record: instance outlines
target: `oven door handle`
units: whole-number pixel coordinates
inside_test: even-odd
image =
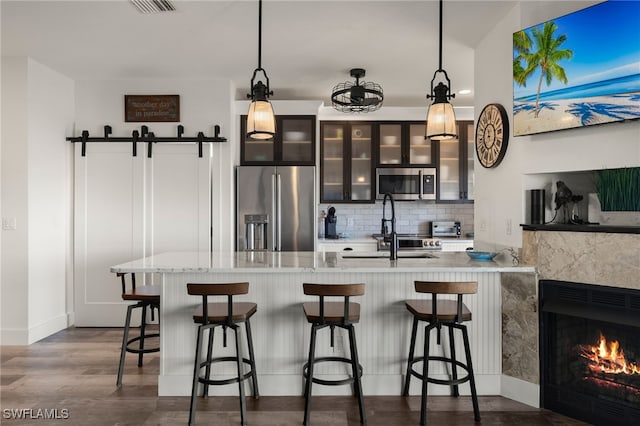
[[[418,197],[421,201],[423,198],[423,171],[421,170],[419,170],[419,192]]]

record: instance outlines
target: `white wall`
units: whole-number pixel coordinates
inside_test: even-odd
[[[69,146],[65,139],[73,119],[73,81],[29,58],[3,58],[2,129],[2,218],[16,218],[16,230],[3,230],[2,251],[2,344],[24,344],[31,343],[67,327],[67,290],[68,286],[67,261],[70,251],[69,219],[70,204],[69,181]]]
[[[640,121],[629,122],[588,127],[514,138],[511,125],[511,136],[506,154],[501,164],[494,169],[485,169],[476,162],[475,227],[476,241],[505,246],[522,247],[520,224],[525,222],[526,190],[536,187],[544,188],[557,178],[557,173],[632,166],[640,166]],[[519,2],[479,44],[475,52],[475,105],[476,117],[486,104],[496,102],[504,105],[512,122],[513,95],[512,82],[512,35],[515,31],[593,4],[593,1],[547,2]],[[544,182],[526,176],[549,172]]]
[[[2,65],[2,204],[2,222],[16,218],[16,230],[2,230],[2,282],[0,302],[2,306],[1,316],[2,344],[27,344],[27,322],[28,318],[27,301],[27,206],[27,65],[27,58],[2,58]]]
[[[226,137],[228,141],[214,145],[212,161],[212,210],[213,250],[230,250],[234,247],[233,208],[234,191],[233,186],[233,168],[238,148],[235,125],[232,125],[232,98],[234,89],[228,80],[177,80],[140,79],[134,80],[100,81],[77,81],[76,100],[77,109],[75,134],[79,136],[83,130],[88,130],[91,136],[103,136],[103,125],[110,125],[113,131],[112,136],[131,136],[133,130],[140,130],[141,125],[148,125],[149,131],[160,137],[176,136],[177,125],[184,125],[184,137],[194,137],[201,131],[207,136],[214,136],[214,125],[219,125],[221,129],[220,136]],[[153,94],[180,94],[180,123],[125,123],[124,118],[124,94],[148,95]],[[146,155],[146,147],[139,146],[139,155]],[[91,150],[91,144],[87,144],[87,150]]]

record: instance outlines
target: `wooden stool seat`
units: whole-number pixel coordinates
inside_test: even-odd
[[[257,311],[257,304],[250,302],[233,302],[233,296],[248,294],[249,282],[239,282],[237,283],[187,283],[187,290],[188,294],[202,297],[200,305],[195,308],[193,315],[194,323],[199,324],[197,338],[190,408],[189,425],[195,425],[196,398],[198,383],[203,384],[203,396],[207,396],[209,385],[224,385],[232,383],[238,383],[240,404],[241,420],[242,425],[246,425],[247,419],[244,386],[244,382],[247,378],[252,380],[254,398],[259,398],[256,367],[250,324],[250,319]],[[224,347],[226,344],[226,329],[234,330],[235,338],[235,356],[228,356],[214,357],[213,350],[214,334],[217,327],[222,327]],[[211,379],[211,368],[213,364],[234,361],[236,365],[236,375],[227,379]],[[243,356],[240,324],[244,324],[249,355],[249,359]],[[205,331],[208,331],[208,342],[206,358],[201,361],[201,354]],[[209,302],[210,297],[225,297],[227,302]],[[249,372],[242,371],[245,365],[249,366]],[[200,374],[201,368],[205,368],[204,375]]]
[[[160,305],[160,286],[146,285],[136,287],[135,274],[131,273],[130,285],[127,285],[126,277],[127,273],[116,273],[116,276],[121,279],[121,283],[122,291],[121,296],[123,300],[138,302],[127,306],[127,313],[124,328],[120,359],[116,383],[119,388],[122,384],[122,378],[124,370],[125,357],[127,352],[138,354],[138,367],[142,367],[143,363],[143,355],[147,353],[160,352],[160,345],[149,348],[145,346],[145,340],[151,338],[157,338],[161,335],[158,333],[148,333],[146,329],[147,323],[147,309],[151,310],[151,319],[154,320],[154,309],[159,311]],[[134,309],[141,309],[141,315],[140,332],[137,337],[129,338],[131,319],[132,313]]]
[[[145,285],[135,288],[134,288],[127,292],[122,294],[122,300],[132,300],[143,301],[147,300],[160,302],[160,294],[161,290],[159,285]]]
[[[232,321],[237,322],[242,322],[246,320],[256,313],[258,304],[250,302],[233,302]],[[226,303],[208,303],[208,322],[213,323],[226,322],[228,315],[228,307]],[[203,306],[198,306],[193,313],[193,319],[195,323],[203,323]]]
[[[475,421],[480,421],[480,417],[468,335],[466,326],[462,323],[471,320],[471,312],[463,302],[463,294],[475,294],[477,290],[477,282],[437,282],[415,281],[414,285],[417,293],[431,293],[431,300],[408,300],[404,303],[413,316],[411,339],[403,396],[408,396],[411,376],[415,376],[422,381],[420,425],[426,425],[427,411],[427,384],[431,383],[451,386],[453,396],[459,396],[458,385],[469,381],[471,392]],[[450,356],[435,356],[429,354],[431,330],[436,330],[437,344],[440,345],[441,327],[448,327],[448,332]],[[451,379],[429,377],[429,361],[436,361],[443,362],[451,368]],[[461,330],[463,338],[466,360],[466,364],[456,359],[454,339],[454,329]],[[418,325],[421,320],[429,324],[425,327],[423,356],[415,356],[415,349]],[[442,299],[438,300],[439,294],[457,295],[457,300]],[[414,370],[414,364],[422,362],[422,371]],[[459,378],[457,369],[462,369],[466,374]]]
[[[344,319],[344,302],[324,302],[324,320],[328,323],[342,322]],[[320,309],[320,303],[308,302],[303,304],[303,309],[308,322],[313,323],[321,320]],[[349,315],[348,320],[352,322],[359,322],[360,316],[360,304],[351,302],[349,304]]]
[[[434,314],[431,300],[406,300],[405,304],[408,310],[415,316],[422,320],[428,321],[432,319]],[[457,301],[451,300],[439,300],[437,303],[437,318],[442,321],[454,321],[457,317]],[[461,321],[470,321],[472,316],[470,311],[463,303]]]
[[[305,380],[305,402],[304,425],[309,424],[310,406],[313,383],[335,386],[353,383],[355,395],[358,399],[360,422],[365,424],[366,420],[361,380],[363,369],[359,363],[355,336],[354,323],[358,323],[360,318],[360,304],[349,301],[350,297],[364,295],[365,285],[361,283],[351,284],[327,284],[303,283],[304,295],[311,295],[320,297],[318,302],[303,302],[303,308],[307,321],[312,324],[308,361],[303,367],[303,376]],[[329,326],[331,334],[331,343],[333,347],[335,326],[348,331],[349,340],[350,358],[335,356],[315,357],[316,336],[318,331]],[[343,379],[323,379],[313,376],[315,363],[332,362],[346,363],[351,366],[351,376]],[[329,297],[343,298],[342,302],[324,301]]]

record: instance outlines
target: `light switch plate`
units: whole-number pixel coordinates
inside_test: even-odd
[[[17,228],[17,223],[16,218],[2,218],[2,229],[5,230],[16,230]]]

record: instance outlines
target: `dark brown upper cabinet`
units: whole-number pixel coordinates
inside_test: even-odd
[[[464,203],[473,201],[474,195],[474,171],[475,143],[474,125],[472,121],[457,121],[457,127],[458,139],[453,139],[436,141],[437,163],[437,175],[438,189],[437,198],[438,202]]]
[[[432,166],[436,165],[434,145],[433,141],[425,139],[425,122],[376,122],[377,134],[378,167],[395,167]]]
[[[241,120],[241,165],[315,165],[316,141],[316,115],[292,115],[276,116],[276,134],[273,139],[261,140],[254,140],[246,138],[246,123],[247,115],[242,115]]]
[[[323,121],[320,125],[321,152],[320,157],[321,180],[320,185],[320,200],[324,203],[348,202],[352,203],[365,202],[369,203],[374,202],[374,164],[374,125],[370,122]]]

